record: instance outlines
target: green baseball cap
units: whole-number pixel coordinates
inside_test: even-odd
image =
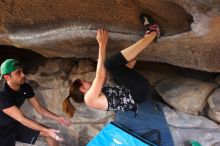
[[[14,59],[8,59],[4,61],[1,65],[1,70],[0,68],[1,72],[1,76],[0,79],[2,79],[3,75],[10,73],[18,69],[18,68],[22,68],[23,66],[18,60]]]

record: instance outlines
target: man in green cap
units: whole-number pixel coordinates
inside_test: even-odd
[[[60,137],[57,134],[59,131],[42,125],[24,116],[24,115],[20,109],[20,107],[24,102],[26,98],[28,101],[37,112],[44,117],[46,117],[56,121],[60,124],[65,126],[69,126],[71,124],[70,120],[64,117],[59,116],[51,112],[42,106],[35,96],[35,94],[31,86],[27,83],[25,83],[25,76],[23,70],[23,66],[18,60],[12,59],[8,59],[1,64],[1,79],[5,79],[6,81],[0,91],[0,145],[5,146],[15,146],[15,142],[18,141],[26,143],[34,144],[36,141],[39,135],[45,137],[47,142],[49,146],[55,146],[60,145],[58,141],[62,141],[64,139]]]

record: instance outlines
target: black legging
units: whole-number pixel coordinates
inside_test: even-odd
[[[151,96],[151,91],[152,93],[151,87],[147,79],[145,78],[133,69],[127,67],[126,65],[128,62],[123,55],[120,52],[106,59],[105,63],[105,67],[106,69],[110,74],[113,78],[114,81],[119,85],[123,85],[128,88],[133,96],[134,99],[138,104],[144,101],[149,97]]]

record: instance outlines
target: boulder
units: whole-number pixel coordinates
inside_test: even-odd
[[[197,141],[203,146],[219,146],[220,140],[220,129],[219,125],[209,119],[202,116],[197,116],[177,111],[174,109],[172,109],[167,106],[163,104],[162,103],[163,110],[165,114],[166,118],[172,134],[175,146],[188,146],[191,140]]]
[[[2,0],[0,3],[0,40],[1,50],[5,51],[9,46],[13,46],[17,49],[22,48],[34,51],[46,57],[52,58],[59,57],[67,58],[71,57],[78,58],[91,58],[96,59],[98,52],[98,44],[95,38],[97,28],[102,27],[109,30],[108,56],[132,44],[143,37],[144,31],[143,25],[139,20],[139,15],[144,12],[152,16],[159,25],[164,35],[156,43],[152,43],[140,56],[140,60],[166,63],[189,68],[211,72],[220,72],[219,59],[220,52],[219,47],[220,33],[215,33],[220,31],[219,22],[220,22],[219,7],[219,1],[210,1],[198,0],[194,1],[184,0],[147,0],[128,0],[125,2],[121,0],[105,1],[96,0],[83,2],[79,0],[60,2],[59,0],[31,0],[33,1],[18,0],[14,1],[10,0]]]
[[[220,123],[220,97],[219,99],[220,95],[220,88],[217,89],[209,96],[208,101],[209,109],[208,114],[210,118],[219,123]]]
[[[167,103],[174,108],[180,111],[196,115],[199,113],[197,112],[202,112],[207,102],[206,101],[208,96],[217,86],[217,85],[213,83],[205,82],[193,79],[182,77],[175,77],[173,78],[168,78],[163,80],[156,85],[156,89],[161,96],[164,100]]]

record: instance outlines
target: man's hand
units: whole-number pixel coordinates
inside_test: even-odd
[[[57,122],[63,126],[69,126],[73,123],[70,121],[71,120],[65,117],[59,117],[57,120]]]
[[[107,43],[108,39],[108,31],[104,29],[98,29],[97,32],[96,38],[98,42],[101,49],[106,48]]]
[[[47,134],[49,136],[53,138],[58,141],[64,141],[64,138],[59,137],[57,134],[58,133],[61,131],[53,129],[48,129]]]
[[[60,124],[64,126],[68,126],[72,123],[71,122],[68,118],[58,116],[45,108],[46,107],[43,107],[37,99],[36,97],[33,97],[28,100],[30,103],[39,114],[45,117],[52,119],[56,121]]]

